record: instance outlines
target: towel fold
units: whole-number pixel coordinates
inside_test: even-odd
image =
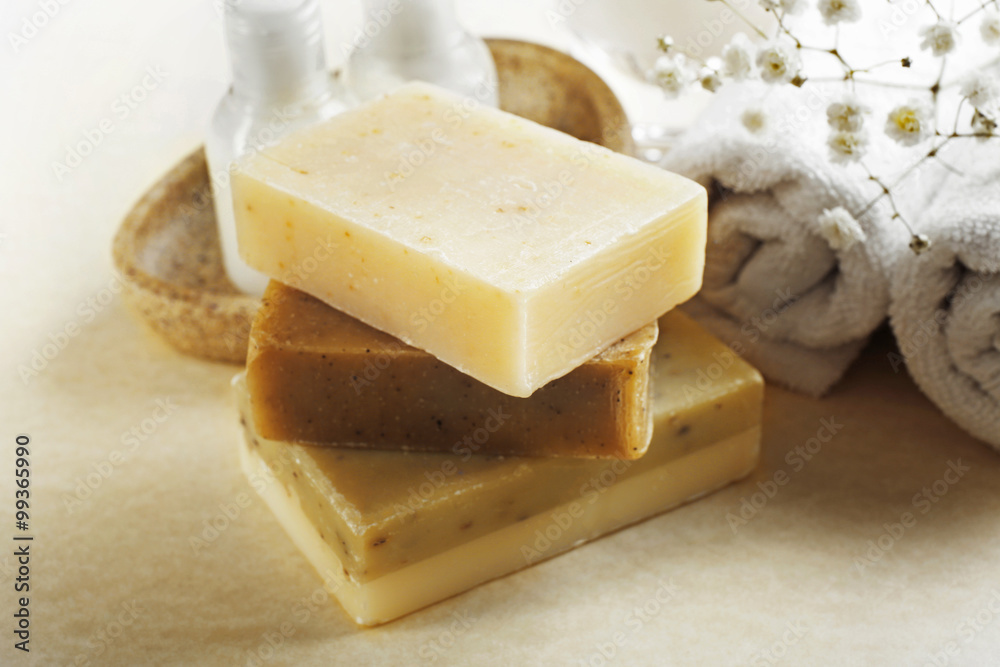
[[[842,95],[842,89],[777,87],[750,83],[724,87],[697,124],[681,136],[660,164],[696,180],[710,189],[709,236],[703,290],[685,309],[739,351],[770,380],[811,395],[821,395],[839,380],[873,331],[886,318],[889,301],[888,274],[899,257],[908,251],[908,234],[902,225],[890,221],[886,205],[875,206],[857,221],[863,241],[843,244],[820,224],[822,212],[839,206],[859,213],[880,192],[861,167],[832,164],[828,156],[826,107]],[[875,130],[871,132],[873,144],[867,163],[878,172],[880,168],[898,169],[906,153]],[[897,199],[910,210],[919,210],[932,190],[925,183]],[[763,131],[750,132],[740,118],[747,108],[758,108],[767,120]]]
[[[970,433],[1000,450],[1000,148],[995,140],[977,146],[968,143],[951,155],[963,155],[957,166],[966,173],[951,175],[916,226],[932,240],[932,248],[922,255],[905,257],[898,263],[892,277],[890,319],[905,364],[918,386],[942,411]]]

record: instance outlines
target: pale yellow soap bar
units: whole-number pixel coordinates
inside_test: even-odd
[[[252,487],[261,494],[298,547],[356,623],[370,625],[385,622],[712,491],[750,472],[758,458],[763,384],[758,373],[700,327],[677,312],[660,319],[661,337],[655,348],[653,440],[645,457],[634,461],[557,458],[511,458],[369,450],[346,450],[278,442],[257,436],[243,375],[235,381],[246,439],[240,455]]]
[[[694,294],[700,286],[706,239],[706,192],[692,181],[499,110],[481,107],[427,84],[416,83],[325,122],[293,133],[277,145],[245,158],[232,181],[240,254],[252,266],[434,356],[495,389],[520,398],[574,369],[619,338],[639,329]]]

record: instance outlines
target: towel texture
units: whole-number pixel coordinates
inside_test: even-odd
[[[875,206],[857,221],[865,241],[844,245],[824,230],[819,218],[824,211],[838,206],[859,213],[880,191],[860,166],[832,164],[827,147],[827,106],[841,97],[842,88],[800,90],[793,87],[749,83],[725,87],[698,123],[684,134],[661,165],[697,180],[710,188],[709,241],[703,290],[685,309],[761,369],[767,379],[815,396],[826,392],[843,374],[876,327],[885,320],[889,302],[888,274],[899,257],[907,251],[908,234],[903,226],[890,220],[887,205]],[[866,163],[878,173],[896,172],[909,153],[893,144],[876,127]],[[907,195],[896,199],[910,211],[920,210],[932,188],[926,187],[936,170],[924,170],[921,186],[903,185]],[[767,120],[762,131],[750,132],[740,118],[747,108],[759,109]],[[871,117],[885,118],[877,108]]]
[[[1000,149],[995,142],[980,144],[967,143],[951,155],[963,155],[959,166],[966,174],[950,176],[918,224],[918,229],[932,239],[932,249],[919,256],[907,256],[897,264],[891,284],[891,324],[907,368],[924,393],[965,430],[1000,450]]]

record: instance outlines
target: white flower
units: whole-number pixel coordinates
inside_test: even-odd
[[[833,25],[843,22],[857,22],[861,17],[861,8],[858,0],[819,0],[818,8],[823,17],[826,24]]]
[[[943,56],[954,50],[958,44],[959,38],[958,25],[952,22],[945,21],[941,21],[935,24],[927,26],[921,29],[919,34],[923,38],[920,45],[922,49],[930,49],[935,56]]]
[[[864,115],[870,112],[870,108],[865,105],[854,95],[847,95],[839,102],[831,103],[827,109],[827,116],[828,122],[832,129],[847,132],[857,132],[861,130],[864,122]]]
[[[903,145],[911,146],[921,142],[932,132],[932,113],[929,107],[915,100],[911,100],[907,103],[899,106],[890,111],[885,126],[885,131],[888,136]]]
[[[748,107],[741,115],[741,121],[745,128],[752,133],[756,134],[764,131],[768,124],[768,118],[766,113],[761,107]]]
[[[784,13],[789,14],[794,14],[799,12],[803,8],[805,4],[804,0],[759,0],[759,4],[766,10],[774,12],[780,10]]]
[[[867,150],[868,140],[867,135],[863,132],[836,131],[831,133],[827,143],[831,153],[831,158],[834,162],[843,163],[861,160]]]
[[[655,62],[652,73],[652,79],[672,98],[677,97],[683,90],[689,81],[688,74],[677,58],[665,55],[659,57]]]
[[[736,33],[722,51],[723,73],[737,81],[745,79],[752,75],[753,68],[753,47],[748,37],[743,33]]]
[[[992,112],[994,107],[1000,99],[1000,80],[989,74],[979,71],[973,71],[967,78],[963,84],[960,92],[963,97],[969,100],[974,108],[983,111]]]
[[[858,222],[845,208],[838,206],[832,209],[824,209],[818,220],[820,234],[828,243],[833,250],[847,250],[857,243],[865,241],[866,237],[865,233]]]
[[[704,89],[710,92],[716,92],[722,87],[723,82],[719,74],[714,69],[706,68],[699,73],[699,82]]]
[[[799,71],[801,64],[797,51],[794,46],[785,42],[773,42],[763,48],[758,52],[756,62],[760,70],[762,79],[771,83],[786,83],[795,78]]]
[[[993,119],[976,110],[973,114],[971,122],[971,126],[974,134],[981,138],[988,138],[994,135],[997,129],[997,122]]]
[[[980,31],[983,41],[989,45],[995,45],[1000,44],[1000,12],[993,10],[985,11],[980,27]]]

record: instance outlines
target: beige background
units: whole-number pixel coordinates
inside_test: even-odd
[[[122,305],[108,257],[111,236],[131,204],[164,170],[195,147],[225,79],[217,16],[210,2],[132,3],[116,0],[69,3],[16,54],[7,38],[39,5],[5,0],[0,50],[3,144],[0,162],[0,277],[4,280],[0,401],[0,585],[0,664],[252,664],[297,665],[332,664],[921,664],[980,665],[1000,662],[1000,457],[954,428],[890,362],[891,343],[882,335],[829,398],[818,401],[768,389],[764,462],[753,478],[698,502],[378,629],[359,630],[322,594],[315,576],[244,481],[237,467],[235,415],[228,384],[235,368],[182,357],[157,339]],[[13,541],[13,439],[18,432],[32,435],[32,661],[13,649]],[[470,26],[490,34],[526,36],[565,46],[565,35],[548,27],[535,2],[461,4]],[[60,181],[51,166],[106,118],[113,124],[93,153]],[[167,74],[123,119],[114,114],[114,101],[140,83],[148,66]],[[22,380],[17,370],[54,339],[63,344],[38,375]],[[818,433],[826,418],[838,431],[808,462],[794,453]],[[741,526],[730,520],[762,485],[775,493]],[[950,464],[969,468],[952,484],[944,481]],[[894,528],[906,511],[914,516],[908,528]],[[213,518],[223,531],[205,532]]]

